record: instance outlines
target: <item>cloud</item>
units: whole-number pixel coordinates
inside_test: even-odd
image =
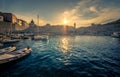
[[[103,23],[107,23],[107,21],[116,19],[120,18],[120,13],[119,15],[120,11],[119,6],[118,7],[117,2],[116,0],[113,2],[112,3],[112,4],[108,1],[106,0],[105,1],[99,0],[80,0],[74,7],[66,10],[62,12],[57,16],[56,16],[50,21],[45,20],[45,18],[41,16],[40,15],[39,24],[41,25],[45,25],[47,23],[53,24],[54,25],[63,24],[63,20],[65,19],[68,20],[68,25],[71,25],[71,27],[74,23],[75,22],[77,23],[77,27],[83,27],[90,26],[92,22],[93,23],[97,23],[95,24]],[[31,15],[29,14],[26,15],[17,13],[18,14],[17,17],[25,20],[28,22],[32,21],[31,20],[31,19],[35,19],[34,20],[37,24],[37,17],[32,15],[36,15],[38,14],[31,13]],[[116,7],[115,4],[117,5]],[[107,3],[105,2],[107,1]],[[112,5],[113,3],[114,5]]]
[[[94,22],[99,23],[108,23],[105,21],[112,19],[116,19],[120,18],[120,13],[119,15],[120,10],[119,9],[115,9],[111,8],[112,9],[105,9],[101,11],[103,12],[99,13],[99,16],[91,19],[91,22],[93,22],[96,23]]]
[[[35,24],[39,25],[38,24],[37,17],[32,17],[28,15],[26,16],[22,14],[22,15],[17,13],[17,15],[16,13],[17,18],[22,19],[26,21],[28,22],[26,23],[30,23],[32,19],[34,20]],[[49,21],[47,21],[43,19],[40,19],[39,17],[39,24],[40,26],[44,25]]]
[[[58,16],[58,20],[57,18],[56,20],[60,21],[60,19],[62,20],[64,18],[68,19],[70,21],[69,24],[69,25],[73,25],[74,22],[76,22],[78,27],[83,27],[92,25],[90,24],[93,23],[107,23],[105,22],[112,19],[116,19],[120,18],[120,10],[118,6],[112,6],[109,2],[109,1],[106,3],[105,3],[100,0],[83,0],[81,1],[75,5],[72,9],[65,11]],[[116,4],[115,2],[112,3]]]
[[[97,8],[94,6],[92,6],[89,8],[91,12],[98,12]]]

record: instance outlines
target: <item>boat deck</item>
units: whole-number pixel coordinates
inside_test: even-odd
[[[6,53],[2,55],[0,55],[0,64],[11,61],[18,59],[30,53],[30,49],[27,49],[26,48],[12,52]]]

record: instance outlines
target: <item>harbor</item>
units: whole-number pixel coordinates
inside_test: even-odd
[[[120,72],[119,65],[120,56],[119,58],[120,51],[119,53],[120,45],[120,41],[118,38],[114,38],[107,36],[64,36],[54,36],[52,37],[48,37],[50,38],[46,41],[27,39],[20,42],[16,44],[16,47],[19,49],[23,48],[29,45],[32,49],[32,51],[30,55],[21,61],[17,62],[18,63],[13,64],[6,69],[1,72],[0,71],[0,75],[1,77],[5,77],[8,75],[12,77],[17,77],[21,76],[30,77],[37,77],[41,76],[46,77],[66,77],[64,76],[71,77],[84,76],[84,77],[88,76],[93,77],[93,76],[97,77],[102,76],[102,77],[107,76],[111,77],[113,76],[120,77],[119,70]]]
[[[26,39],[35,40],[47,41],[48,40],[48,36],[46,35],[43,36],[41,35],[38,36],[40,37],[34,38],[35,36],[22,35],[21,33],[21,36],[18,36],[15,34],[11,34],[15,36],[10,37],[12,36],[10,35],[1,35],[0,41],[1,45],[0,48],[1,46],[0,51],[0,69],[4,69],[8,67],[6,66],[11,66],[11,64],[16,64],[14,63],[20,62],[18,61],[25,57],[31,53],[32,49],[31,46],[30,48],[28,44],[26,47],[19,49],[18,48],[16,45],[22,41]],[[16,35],[17,36],[17,37],[16,39]],[[33,38],[35,39],[32,39]]]
[[[0,77],[120,77],[120,13],[120,0],[76,0],[30,0],[0,0]]]

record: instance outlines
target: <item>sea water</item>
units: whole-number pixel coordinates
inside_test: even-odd
[[[27,57],[23,60],[17,63],[12,65],[8,68],[0,71],[0,77],[120,77],[120,39],[118,38],[114,38],[107,36],[51,36],[47,41],[43,41],[39,40],[40,41],[35,41],[30,39],[26,40],[22,40],[22,41],[16,44],[18,49],[28,46],[30,46],[32,49],[32,53]]]

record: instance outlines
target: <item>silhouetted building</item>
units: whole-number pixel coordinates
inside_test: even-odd
[[[1,20],[0,25],[0,33],[8,32],[12,31],[11,32],[22,30],[24,30],[29,27],[29,26],[26,21],[25,21],[21,19],[17,19],[17,18],[14,14],[10,13],[4,13],[0,12],[0,22]]]
[[[3,21],[3,16],[0,16],[0,21]]]
[[[30,23],[29,22],[30,27],[34,27],[35,25],[33,18]]]
[[[17,19],[15,15],[11,13],[4,13],[0,12],[0,16],[3,16],[3,21],[6,22],[10,22],[14,24],[15,23],[17,23]]]
[[[34,22],[33,18],[29,24],[29,29],[28,27],[25,31],[29,33],[33,33],[33,34],[37,33],[39,28],[38,27]]]
[[[20,19],[17,20],[18,25],[22,26],[20,25],[22,25],[22,20]]]
[[[21,19],[18,19],[17,22],[20,26],[28,26],[28,23],[25,21]]]
[[[76,23],[74,23],[74,29],[76,29]]]
[[[29,27],[29,24],[25,21],[21,19],[19,19],[18,18],[17,23],[20,27],[17,29],[21,28],[21,30],[25,29]]]

